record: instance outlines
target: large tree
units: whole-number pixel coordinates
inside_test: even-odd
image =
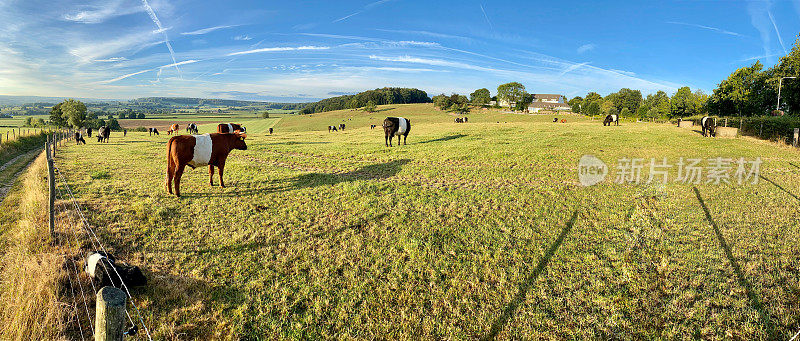
[[[523,99],[524,94],[526,93],[525,86],[520,83],[516,82],[511,82],[498,86],[497,92],[497,96],[500,101],[503,101],[510,105],[519,101]]]
[[[584,101],[583,97],[577,96],[566,102],[570,105],[572,112],[577,113],[581,113],[581,107]]]
[[[476,90],[474,92],[470,94],[470,102],[473,104],[480,105],[484,105],[489,103],[491,96],[490,92],[487,88],[484,88]]]
[[[698,104],[693,93],[691,91],[689,87],[685,86],[678,89],[678,90],[670,100],[672,117],[683,117],[695,115],[699,111]]]
[[[517,101],[514,109],[520,111],[527,111],[530,104],[533,102],[534,98],[533,94],[528,94],[530,93],[525,92],[520,100]]]
[[[62,115],[63,113],[61,108],[63,103],[59,103],[54,106],[50,111],[50,124],[55,125],[60,127],[66,125],[66,122]]]

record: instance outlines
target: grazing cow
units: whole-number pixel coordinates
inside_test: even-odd
[[[150,136],[154,135],[152,134],[159,135],[159,132],[157,128],[148,128],[148,129]]]
[[[677,126],[679,127],[681,126],[682,118],[678,118],[677,121]]]
[[[701,119],[701,121],[702,133],[704,137],[709,137],[707,136],[715,137],[716,135],[716,118],[708,117],[710,116],[706,116]]]
[[[245,134],[246,130],[247,129],[239,124],[227,123],[229,124],[219,124],[218,127],[217,132],[220,133],[234,133],[235,131],[239,131]]]
[[[98,129],[97,138],[97,142],[109,142],[110,134],[111,129],[109,127],[103,126]]]
[[[455,118],[454,122],[457,123],[463,123],[463,119],[461,118]]]
[[[177,135],[179,130],[179,126],[178,124],[174,124],[172,125],[171,125],[168,131],[168,135],[170,135],[173,133],[175,133]]]
[[[88,254],[85,260],[86,263],[84,269],[90,278],[100,283],[99,287],[106,286],[121,286],[120,280],[124,283],[126,287],[134,287],[146,285],[147,281],[140,268],[115,259],[115,257],[102,251],[93,251]]]
[[[371,129],[373,129],[377,126],[373,124],[372,124],[371,127]]]
[[[566,123],[566,119],[562,119],[561,122],[562,123]]]
[[[166,186],[170,194],[173,194],[172,183],[174,178],[175,195],[180,198],[180,180],[186,165],[193,169],[199,166],[209,165],[210,186],[213,186],[214,165],[218,168],[221,187],[225,187],[223,173],[226,160],[230,152],[235,149],[246,150],[247,146],[245,142],[246,134],[238,132],[232,133],[216,133],[200,135],[185,135],[172,137],[168,143],[167,166],[167,173]]]
[[[410,131],[411,127],[410,120],[400,117],[388,117],[383,121],[383,126],[385,133],[386,146],[392,146],[392,140],[395,135],[398,137],[398,146],[400,143],[400,139],[402,135],[403,138],[403,144],[405,145],[407,140],[407,136]]]
[[[558,122],[558,118],[556,118],[558,117],[554,118],[553,123],[557,123]]]
[[[92,130],[91,128],[87,128],[87,135],[90,139],[92,136]]]
[[[463,122],[464,123],[468,123],[468,117],[464,117]]]
[[[127,133],[127,129],[124,129],[123,132],[123,136],[126,137]]]
[[[340,123],[339,128],[340,131],[344,131],[345,129],[345,124],[341,124]]]
[[[329,133],[330,132],[336,132],[338,131],[336,126],[328,126]]]
[[[269,133],[270,135],[273,134],[273,128],[269,128]]]
[[[611,115],[607,115],[603,123],[604,126],[610,126],[612,122],[613,123],[618,126],[619,124],[618,119],[618,115],[614,114],[609,114]]]
[[[199,134],[199,130],[196,124],[194,123],[189,123],[186,128],[186,132],[192,134]]]
[[[74,137],[75,139],[77,144],[80,145],[82,142],[85,146],[86,142],[81,133],[80,132],[76,132],[74,133]]]

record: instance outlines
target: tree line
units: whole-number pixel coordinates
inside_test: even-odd
[[[399,104],[424,103],[429,103],[431,100],[425,91],[413,88],[392,88],[387,87],[379,89],[371,90],[362,92],[355,95],[346,95],[329,98],[316,102],[307,104],[300,112],[302,114],[308,114],[338,110],[349,109],[355,109],[363,107],[370,103],[374,105]]]

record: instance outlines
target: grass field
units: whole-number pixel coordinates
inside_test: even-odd
[[[752,139],[705,139],[697,132],[664,124],[624,123],[618,127],[603,127],[600,122],[567,115],[567,123],[551,123],[553,116],[504,114],[492,111],[472,112],[469,124],[453,124],[453,116],[422,104],[384,106],[375,114],[351,111],[244,120],[249,132],[247,151],[233,151],[226,168],[227,188],[209,187],[206,168],[185,173],[181,198],[169,197],[164,188],[166,134],[153,138],[144,133],[112,134],[111,143],[64,147],[57,160],[102,238],[120,257],[144,268],[151,283],[134,293],[149,327],[157,339],[236,338],[307,338],[472,339],[497,337],[507,339],[687,339],[789,339],[800,327],[800,197],[800,153],[796,150]],[[762,157],[761,181],[756,185],[617,184],[610,181],[586,188],[577,183],[577,162],[583,154],[593,154],[614,168],[619,158],[740,157]],[[407,146],[385,148],[380,123],[385,116],[405,116],[413,123]],[[346,123],[345,132],[327,133],[327,125]],[[212,131],[214,123],[206,122],[200,131]]]

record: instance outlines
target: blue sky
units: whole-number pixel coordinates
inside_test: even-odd
[[[127,99],[146,96],[182,96],[286,101],[306,101],[386,86],[417,87],[430,93],[467,93],[484,86],[494,93],[501,82],[520,81],[533,93],[560,93],[570,97],[596,91],[604,95],[626,86],[648,93],[664,90],[670,93],[685,85],[708,91],[738,67],[749,65],[758,59],[770,67],[794,44],[800,29],[800,0],[768,1],[442,1],[392,0],[368,1],[264,1],[104,0],[72,1],[0,0],[0,94]]]

